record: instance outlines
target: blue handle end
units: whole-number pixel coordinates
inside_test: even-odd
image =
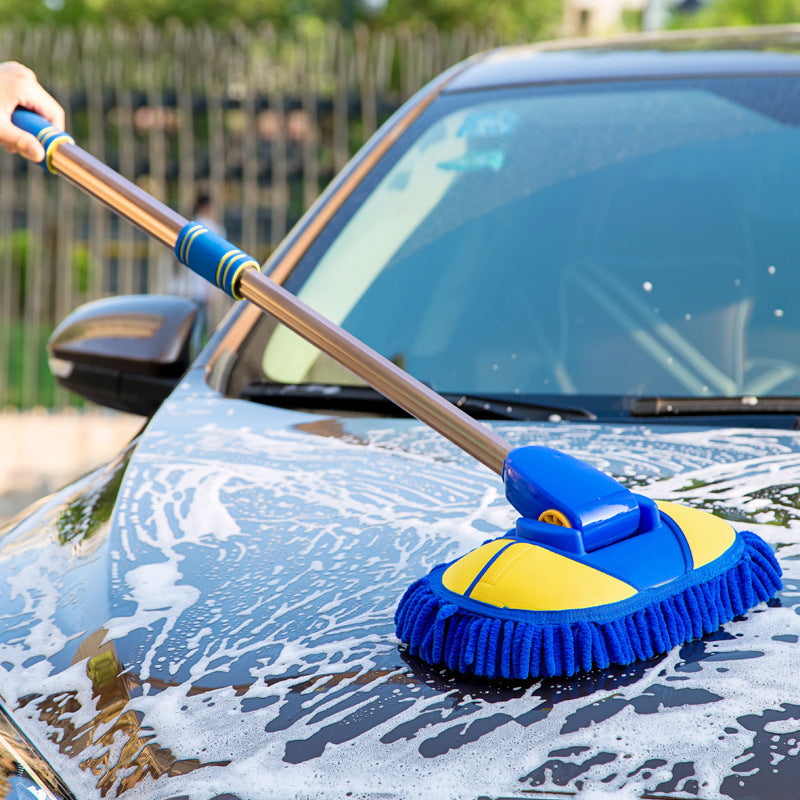
[[[12,114],[11,120],[15,126],[35,136],[43,145],[45,152],[45,157],[40,163],[43,168],[55,174],[51,161],[53,153],[61,144],[74,144],[72,137],[65,132],[55,127],[45,118],[27,109],[17,108]]]

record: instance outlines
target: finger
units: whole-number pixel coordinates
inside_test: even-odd
[[[18,103],[26,108],[39,114],[50,122],[58,129],[64,130],[65,126],[65,117],[63,108],[53,97],[37,84],[23,94]]]
[[[12,61],[0,63],[0,74],[5,79],[37,80],[36,76],[33,70],[26,66],[18,62]]]
[[[33,161],[40,162],[44,160],[45,156],[45,151],[43,146],[33,135],[21,130],[8,121],[0,124],[0,142],[6,143],[6,147],[9,152],[17,152],[24,157]]]
[[[17,152],[25,158],[38,163],[42,162],[45,157],[45,150],[41,143],[32,135],[23,131],[16,142],[16,146]]]

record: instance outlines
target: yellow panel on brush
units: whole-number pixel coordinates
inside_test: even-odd
[[[657,501],[658,508],[675,521],[680,528],[691,550],[694,568],[702,567],[723,554],[735,541],[735,532],[729,523],[707,512],[673,503]]]
[[[442,578],[443,585],[451,591],[464,595],[477,575],[484,566],[502,547],[512,543],[513,539],[498,539],[487,543],[468,553],[453,563],[445,572]]]
[[[636,594],[636,589],[630,585],[591,567],[534,544],[516,543],[506,549],[486,571],[471,593],[469,597],[501,608],[512,608],[524,610],[560,610],[592,607],[627,599]],[[448,568],[441,579],[445,587],[463,593],[480,570],[498,549],[497,544],[507,544],[510,540],[498,540],[471,552]],[[466,566],[462,564],[467,558],[471,569],[471,580],[465,580]],[[456,585],[465,587],[457,590]]]

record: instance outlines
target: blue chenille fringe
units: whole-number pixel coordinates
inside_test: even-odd
[[[605,621],[575,621],[564,623],[542,623],[502,618],[503,609],[492,609],[497,616],[484,615],[439,597],[430,589],[429,575],[417,581],[406,591],[395,614],[397,637],[408,644],[410,652],[433,665],[443,665],[453,671],[480,676],[519,679],[573,675],[579,672],[650,659],[683,643],[715,631],[723,624],[745,613],[760,602],[770,599],[782,588],[781,570],[770,547],[754,533],[740,532],[744,545],[742,555],[730,569],[720,575],[685,589],[619,618]]]

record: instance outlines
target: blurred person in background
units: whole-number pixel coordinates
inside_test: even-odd
[[[34,136],[16,127],[11,121],[12,112],[19,106],[35,112],[46,118],[56,127],[63,130],[65,126],[64,111],[54,98],[42,88],[32,70],[25,66],[16,62],[2,62],[0,66],[0,143],[11,153],[17,152],[24,157],[37,162],[42,161],[45,155],[43,146]]]

